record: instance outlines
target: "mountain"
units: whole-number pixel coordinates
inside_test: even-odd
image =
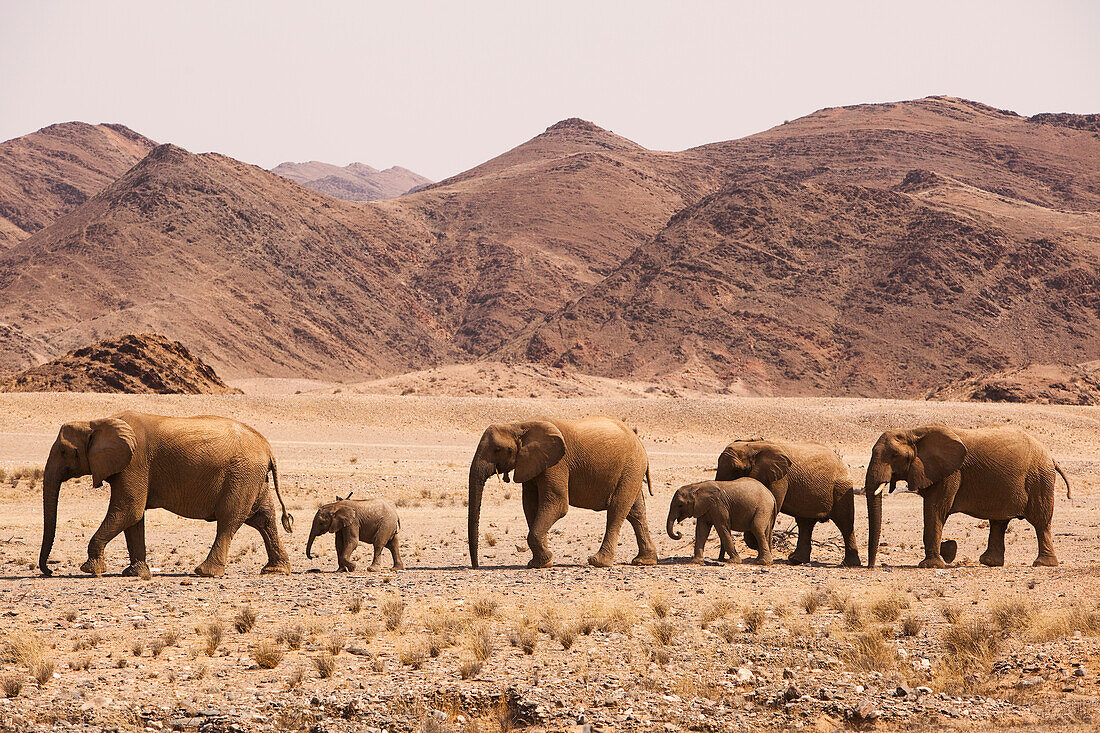
[[[926,395],[926,399],[946,401],[966,401],[1085,405],[1100,406],[1100,360],[1083,364],[1032,364],[1027,366],[955,380],[933,389]]]
[[[56,220],[59,216],[76,208],[101,191],[139,161],[155,146],[154,142],[121,125],[113,124],[92,125],[80,122],[70,122],[50,126],[33,133],[0,143],[0,250],[13,245]]]
[[[394,166],[384,170],[379,170],[365,164],[356,162],[343,167],[315,161],[301,163],[285,162],[273,168],[272,172],[306,187],[339,199],[351,201],[373,201],[393,198],[430,183],[430,180],[405,168]]]
[[[0,392],[65,391],[123,393],[195,394],[228,394],[240,392],[225,384],[209,366],[193,355],[181,344],[154,333],[128,335],[78,349],[50,362],[33,367],[0,384]]]

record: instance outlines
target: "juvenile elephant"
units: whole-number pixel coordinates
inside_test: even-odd
[[[398,536],[400,523],[395,506],[385,499],[375,498],[351,501],[350,494],[343,499],[336,497],[336,501],[322,506],[315,515],[306,548],[306,557],[312,559],[311,550],[315,537],[330,532],[336,533],[335,542],[338,555],[338,570],[346,572],[355,571],[356,564],[351,557],[360,540],[373,545],[374,553],[369,572],[381,571],[381,556],[385,547],[391,552],[394,570],[405,570],[399,551]]]
[[[217,416],[171,417],[126,411],[104,419],[64,423],[50,451],[43,477],[44,530],[39,562],[42,575],[52,575],[47,563],[55,535],[60,484],[70,479],[90,474],[97,489],[105,481],[112,487],[106,516],[88,544],[88,557],[80,569],[98,576],[104,573],[103,547],[121,532],[125,534],[130,563],[122,574],[148,577],[143,517],[147,509],[162,508],[184,517],[217,522],[216,538],[207,557],[194,571],[201,576],[223,576],[232,537],[243,523],[258,529],[264,541],[268,558],[263,573],[290,573],[289,559],[280,542],[273,499],[267,484],[268,472],[272,476],[275,496],[279,499],[282,526],[291,533],[293,520],[279,494],[277,469],[270,444],[260,433],[241,423]]]
[[[478,567],[478,531],[484,483],[490,475],[502,474],[505,482],[509,481],[509,472],[513,472],[515,481],[522,484],[522,505],[529,528],[527,539],[533,555],[527,567],[549,567],[553,558],[546,541],[548,530],[573,506],[607,513],[606,528],[601,548],[587,560],[593,566],[606,567],[612,564],[620,530],[624,519],[634,528],[639,552],[632,562],[641,565],[655,565],[658,557],[647,524],[642,483],[649,478],[647,453],[637,435],[620,421],[605,417],[592,417],[575,421],[546,419],[490,425],[484,432],[471,462],[469,476],[468,540],[472,566]]]
[[[1053,547],[1050,527],[1053,513],[1056,473],[1063,477],[1070,497],[1070,488],[1064,473],[1040,442],[1021,429],[1010,425],[973,429],[952,429],[939,424],[904,430],[884,431],[874,446],[865,481],[869,521],[868,566],[875,563],[881,531],[882,485],[889,483],[891,493],[900,479],[907,482],[909,488],[923,497],[925,558],[918,565],[923,568],[945,568],[944,554],[954,555],[954,542],[941,543],[943,524],[951,514],[962,513],[989,521],[989,542],[979,561],[988,566],[1004,565],[1004,534],[1011,519],[1025,519],[1035,527],[1039,554],[1033,565],[1057,566],[1058,562]]]
[[[807,442],[794,443],[772,440],[737,440],[726,447],[719,457],[715,480],[726,481],[742,477],[752,477],[767,486],[774,496],[780,512],[795,518],[798,528],[797,546],[787,560],[793,565],[810,561],[813,529],[816,523],[831,520],[841,532],[845,548],[842,566],[861,566],[854,533],[854,490],[846,464],[832,449],[822,444]],[[746,543],[753,549],[751,537],[746,535]]]
[[[751,562],[770,566],[773,562],[771,549],[773,528],[777,513],[777,504],[774,495],[761,482],[751,478],[740,478],[732,481],[704,481],[679,487],[672,498],[666,523],[667,534],[676,541],[683,536],[674,527],[688,516],[696,517],[696,533],[692,563],[700,564],[704,562],[703,552],[712,527],[717,529],[723,551],[734,564],[741,562],[734,545],[732,531],[744,532],[746,539],[753,537],[759,555]]]

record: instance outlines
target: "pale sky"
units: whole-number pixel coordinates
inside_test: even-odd
[[[898,100],[940,94],[965,97],[1028,115],[1043,111],[1100,113],[1100,2],[611,2],[229,2],[0,2],[0,141],[61,121],[119,122],[161,142],[173,142],[194,152],[216,151],[268,168],[286,160],[361,161],[379,168],[399,164],[437,180],[491,158],[568,116],[588,119],[652,149],[675,150],[751,134],[827,106]]]

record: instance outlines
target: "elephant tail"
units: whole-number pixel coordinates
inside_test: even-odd
[[[652,487],[652,485],[649,466],[647,465],[645,476],[646,483],[648,487],[650,496],[653,496],[654,494]]]
[[[1071,488],[1067,478],[1060,466],[1052,459],[1053,464],[1056,471],[1062,478],[1066,485],[1066,490],[1067,499],[1071,499]]]
[[[293,521],[293,517],[287,510],[279,489],[278,475],[276,463],[273,455],[269,460],[268,472],[272,475],[274,490],[279,501],[282,512],[281,517],[281,522],[284,529],[287,533],[292,533]]]

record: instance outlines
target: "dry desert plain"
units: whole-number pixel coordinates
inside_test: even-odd
[[[0,729],[365,730],[680,730],[1018,727],[1058,730],[1095,728],[1100,687],[1100,408],[845,399],[661,398],[507,399],[340,394],[196,396],[5,394],[0,401],[0,589],[1,681]],[[1012,421],[1045,441],[1074,483],[1071,500],[1060,483],[1054,521],[1059,568],[1033,568],[1035,534],[1024,521],[1010,525],[1006,568],[977,565],[986,534],[978,520],[956,514],[944,534],[959,541],[959,560],[949,570],[921,570],[920,499],[911,493],[887,497],[880,569],[840,569],[839,535],[831,525],[819,525],[811,566],[688,566],[690,525],[679,543],[662,532],[670,494],[678,485],[711,476],[719,450],[732,438],[764,435],[827,442],[843,455],[858,485],[874,439],[884,428],[937,421],[967,427]],[[107,494],[83,478],[62,488],[54,578],[42,578],[35,567],[41,532],[41,483],[10,476],[41,464],[61,422],[107,415],[125,409],[181,415],[215,413],[245,421],[265,434],[276,449],[284,494],[298,525],[285,540],[295,565],[292,577],[258,575],[264,556],[259,535],[246,526],[236,536],[228,572],[218,580],[190,575],[212,542],[213,526],[152,510],[146,520],[152,581],[117,576],[126,563],[122,537],[107,547],[110,575],[93,579],[78,572],[89,538],[103,516]],[[574,509],[550,535],[557,566],[528,571],[524,521],[516,486],[488,483],[482,521],[482,569],[469,568],[465,530],[467,460],[487,423],[542,414],[567,417],[607,413],[637,426],[650,455],[655,492],[647,515],[662,561],[656,568],[632,567],[633,533],[623,532],[617,566],[600,570],[583,564],[601,537],[604,516]],[[337,574],[331,536],[319,539],[314,561],[303,556],[308,524],[318,503],[349,493],[387,496],[400,504],[406,572]],[[865,543],[866,512],[857,496],[857,528]],[[776,529],[779,544],[794,521],[781,515]]]

